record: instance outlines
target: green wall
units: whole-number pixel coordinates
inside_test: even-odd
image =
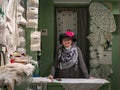
[[[42,45],[41,49],[42,49],[40,61],[40,68],[37,68],[36,69],[34,74],[38,76],[38,71],[39,73],[40,71],[39,75],[42,76],[46,76],[50,73],[47,71],[50,71],[50,68],[54,59],[54,11],[53,0],[39,0],[39,18],[38,31],[41,31],[41,29],[47,29],[48,34],[46,35],[42,35],[41,39],[42,39],[41,43]],[[33,29],[27,28],[24,27],[26,31],[25,30],[26,36],[26,44],[27,54],[33,57],[34,60],[37,60],[37,52],[35,51],[31,51],[30,48],[30,35],[31,31],[35,31]],[[25,1],[25,2],[27,5],[26,0]],[[39,71],[37,70],[39,69]]]
[[[119,80],[120,76],[120,70],[119,72],[120,68],[120,54],[119,56],[120,52],[120,30],[118,30],[118,27],[117,29],[113,34],[113,40],[112,44],[113,42],[112,47],[112,64],[113,72],[111,80],[111,90],[120,90],[120,78]],[[115,17],[116,20],[119,18]],[[120,24],[119,22],[118,24],[117,22],[117,27],[118,25],[119,24]]]
[[[31,57],[35,60],[37,60],[37,52],[35,51],[31,51],[30,46],[31,41],[30,38],[31,31],[35,31],[33,29],[27,28],[25,30],[26,36],[25,34],[26,42],[26,46],[27,54],[31,56],[33,56]]]
[[[39,23],[39,30],[44,29],[48,29],[48,34],[46,36],[42,35],[42,51],[41,55],[42,53],[41,57],[40,76],[46,76],[50,73],[47,71],[50,71],[51,65],[54,59],[54,9],[53,0],[40,0],[40,12],[39,16],[40,14]]]

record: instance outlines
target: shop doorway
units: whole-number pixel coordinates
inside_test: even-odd
[[[74,33],[75,31],[75,33],[77,37],[77,46],[81,48],[85,62],[87,66],[88,70],[90,70],[89,67],[90,69],[89,59],[90,61],[89,54],[89,42],[87,38],[87,37],[89,33],[89,12],[88,7],[84,7],[80,8],[55,8],[55,40],[54,44],[55,42],[55,47],[56,47],[54,52],[55,54],[60,45],[59,42],[58,38],[60,33],[61,33],[67,30],[67,29],[71,29]]]

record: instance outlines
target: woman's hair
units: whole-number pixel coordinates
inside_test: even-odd
[[[65,32],[60,34],[59,37],[60,44],[62,44],[62,40],[65,38],[70,38],[73,42],[77,41],[76,36],[74,33],[75,32],[73,32],[69,29]]]

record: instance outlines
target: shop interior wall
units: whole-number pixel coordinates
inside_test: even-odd
[[[39,17],[39,25],[38,30],[42,30],[46,29],[47,30],[47,34],[45,36],[43,33],[42,38],[42,43],[41,41],[42,45],[42,49],[41,58],[40,63],[41,61],[40,66],[40,76],[47,76],[49,73],[52,63],[54,59],[54,7],[53,0],[40,0],[40,5],[39,10],[40,8],[39,12],[40,10]]]

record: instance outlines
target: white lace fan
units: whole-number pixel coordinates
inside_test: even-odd
[[[97,26],[101,28],[103,30],[107,32],[114,32],[116,30],[116,26],[114,18],[110,10],[100,3],[96,2],[92,2],[94,3],[91,3],[89,9],[90,15],[93,20]]]

